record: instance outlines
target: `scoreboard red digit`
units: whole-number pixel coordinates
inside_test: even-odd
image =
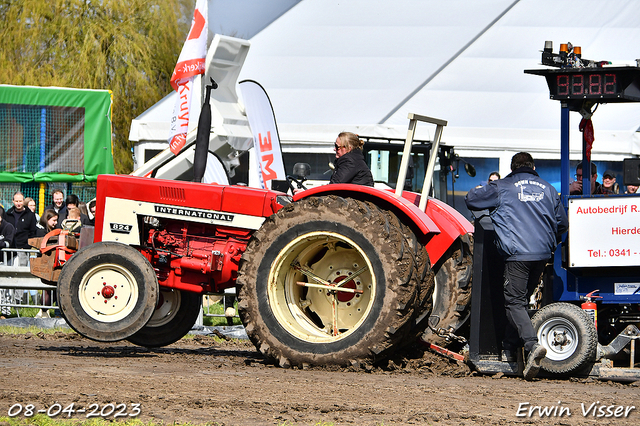
[[[588,95],[599,96],[618,96],[617,77],[616,73],[593,74],[578,74],[565,74],[556,76],[555,93],[556,96],[584,96]]]
[[[640,68],[636,67],[585,67],[583,68],[568,68],[533,70],[525,70],[525,73],[544,76],[547,82],[551,99],[565,101],[581,101],[588,100],[605,103],[610,102],[635,102],[640,101]]]

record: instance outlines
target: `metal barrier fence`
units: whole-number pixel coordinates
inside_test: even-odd
[[[52,309],[57,308],[53,304],[55,287],[43,284],[39,278],[33,276],[30,272],[30,256],[38,253],[38,250],[24,249],[12,249],[2,249],[0,252],[0,310],[3,315],[8,315],[11,308],[29,308]],[[45,304],[43,299],[44,291],[51,291],[50,304]]]
[[[224,291],[224,294],[216,296],[212,295],[207,295],[203,296],[202,306],[203,316],[206,317],[212,317],[227,318],[227,325],[233,325],[233,318],[240,318],[235,308],[236,296],[236,288],[229,288]],[[215,303],[221,303],[223,307],[223,314],[218,314],[204,313],[204,308],[208,308]],[[202,322],[202,317],[200,320],[200,325]]]

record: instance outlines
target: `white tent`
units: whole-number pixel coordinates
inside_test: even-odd
[[[380,133],[387,129],[402,137],[406,134],[407,114],[412,112],[449,120],[442,140],[460,150],[477,148],[527,150],[546,152],[559,150],[560,102],[549,100],[545,78],[523,74],[525,69],[540,68],[540,53],[546,39],[554,42],[556,52],[560,43],[571,42],[582,47],[584,58],[634,64],[640,50],[633,41],[640,39],[640,0],[605,2],[594,0],[449,0],[356,0],[346,1],[304,0],[251,39],[252,47],[240,76],[260,81],[270,95],[278,119],[282,141],[299,138],[288,134],[302,132],[300,125],[338,125],[345,128],[358,125],[378,125]],[[596,137],[593,153],[640,154],[636,131],[640,126],[640,104],[602,105],[593,117]],[[581,140],[577,128],[580,115],[572,114],[572,144]],[[336,133],[330,133],[325,140],[332,141]]]
[[[271,98],[285,152],[317,150],[330,153],[337,133],[343,129],[361,134],[405,138],[409,112],[448,120],[442,143],[455,146],[460,155],[511,157],[512,152],[527,150],[542,158],[559,158],[560,122],[560,102],[550,100],[544,78],[525,74],[524,69],[540,68],[541,51],[546,40],[553,40],[555,52],[562,42],[581,46],[584,58],[611,61],[615,64],[635,64],[640,52],[634,41],[640,39],[640,0],[447,0],[302,0],[251,38],[251,48],[239,77],[260,82]],[[601,105],[593,118],[595,132],[594,159],[617,160],[632,155],[640,155],[640,144],[636,131],[640,126],[640,103],[619,105]],[[581,147],[581,136],[577,129],[580,115],[571,113],[571,147]],[[430,139],[430,129],[418,127],[417,139]],[[149,140],[134,133],[132,125],[132,140]],[[157,117],[138,117],[157,122]]]

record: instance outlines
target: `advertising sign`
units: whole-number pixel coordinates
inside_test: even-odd
[[[247,116],[254,138],[254,147],[257,154],[256,158],[259,177],[260,187],[270,189],[273,180],[287,180],[280,142],[273,108],[266,92],[260,84],[251,80],[244,80],[239,83]]]
[[[170,124],[169,146],[172,153],[176,156],[186,144],[187,134],[190,119],[191,101],[191,95],[194,89],[194,77],[205,72],[205,59],[207,51],[208,23],[207,19],[208,2],[204,0],[197,0],[190,31],[179,57],[170,81],[172,86],[178,93],[174,107]]]
[[[632,266],[640,266],[640,196],[620,196],[622,197],[588,198],[569,199],[568,217],[570,225],[568,233],[569,265],[573,267]]]

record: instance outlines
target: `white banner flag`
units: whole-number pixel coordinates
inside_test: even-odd
[[[170,123],[170,129],[169,142],[171,151],[177,155],[185,144],[190,116],[191,98],[194,76],[204,73],[207,46],[208,26],[208,0],[197,0],[190,31],[186,40],[171,78],[171,85],[178,93]]]
[[[260,182],[261,187],[271,189],[271,180],[286,180],[286,176],[275,118],[271,103],[263,87],[255,81],[246,80],[239,83],[239,87],[241,92],[246,113],[253,136]]]

